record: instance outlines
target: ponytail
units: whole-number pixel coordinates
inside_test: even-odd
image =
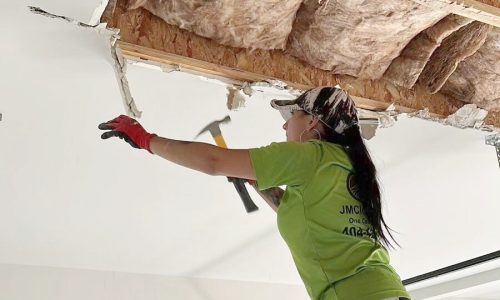
[[[346,129],[343,134],[339,134],[325,127],[326,141],[344,146],[353,166],[359,199],[362,204],[364,211],[369,222],[373,227],[375,235],[375,241],[380,242],[389,247],[394,248],[389,238],[398,246],[400,246],[395,240],[391,233],[392,229],[387,225],[382,215],[381,195],[377,178],[376,170],[368,151],[361,136],[360,128],[357,124]],[[384,228],[388,235],[384,232]]]

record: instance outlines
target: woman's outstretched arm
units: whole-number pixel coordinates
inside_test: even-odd
[[[198,142],[179,141],[156,136],[151,139],[150,146],[151,152],[163,158],[179,165],[211,175],[217,175],[255,180],[255,173],[251,163],[249,151],[245,149],[227,149],[218,147],[210,144]]]
[[[257,178],[251,162],[249,150],[243,149],[228,149],[222,148],[206,143],[182,141],[165,138],[149,133],[135,120],[126,116],[122,115],[114,119],[99,125],[99,129],[107,131],[102,134],[100,138],[107,139],[114,136],[123,139],[133,147],[136,148],[144,149],[163,158],[179,165],[211,175],[217,175],[247,179],[252,182]],[[263,199],[276,211],[283,195],[283,190],[279,188],[273,188],[262,191],[257,189],[254,182],[252,185]]]
[[[153,154],[158,155],[176,164],[212,175],[219,175],[254,180],[255,174],[251,162],[250,155],[248,150],[234,150],[221,148],[205,143],[181,141],[160,137],[155,134],[147,132],[136,120],[124,115],[120,115],[112,120],[99,124],[98,128],[102,130],[108,130],[101,135],[101,139],[107,139],[111,137],[118,137],[123,139],[133,147],[146,150]]]

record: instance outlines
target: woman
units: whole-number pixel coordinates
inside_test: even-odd
[[[271,105],[280,111],[286,121],[282,128],[286,131],[287,142],[275,143],[262,148],[236,150],[219,148],[210,144],[172,140],[148,133],[133,119],[123,116],[99,125],[99,129],[110,130],[102,134],[103,140],[116,135],[124,139],[134,147],[147,150],[177,164],[209,174],[242,178],[255,182],[255,187],[277,213],[279,231],[288,245],[299,273],[311,299],[381,300],[386,299],[409,299],[398,275],[389,264],[389,255],[382,245],[391,246],[384,229],[392,237],[381,213],[380,193],[375,169],[361,136],[356,109],[352,100],[343,90],[333,87],[320,87],[305,92],[295,100],[272,100]],[[286,185],[285,192],[277,187]]]

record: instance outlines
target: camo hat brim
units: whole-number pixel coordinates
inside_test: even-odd
[[[279,100],[275,99],[271,101],[271,106],[279,111],[286,122],[290,118],[293,111],[302,110],[317,117],[325,125],[336,132],[341,134],[348,128],[358,124],[358,114],[353,100],[347,93],[339,87],[318,87],[307,91],[294,100]]]

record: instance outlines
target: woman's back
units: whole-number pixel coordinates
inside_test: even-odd
[[[353,178],[354,174],[348,156],[340,145],[313,140],[306,143],[277,143],[251,151],[252,162],[256,171],[258,185],[262,189],[286,184],[287,186],[278,210],[278,229],[289,247],[298,270],[312,299],[381,299],[392,297],[407,296],[399,277],[389,265],[389,257],[385,249],[373,240],[374,232],[364,213],[362,204],[356,199],[356,188]],[[350,285],[363,276],[363,281],[357,289],[343,288]],[[272,174],[261,169],[276,170]],[[374,298],[364,297],[377,294]],[[276,172],[279,167],[282,171]]]

